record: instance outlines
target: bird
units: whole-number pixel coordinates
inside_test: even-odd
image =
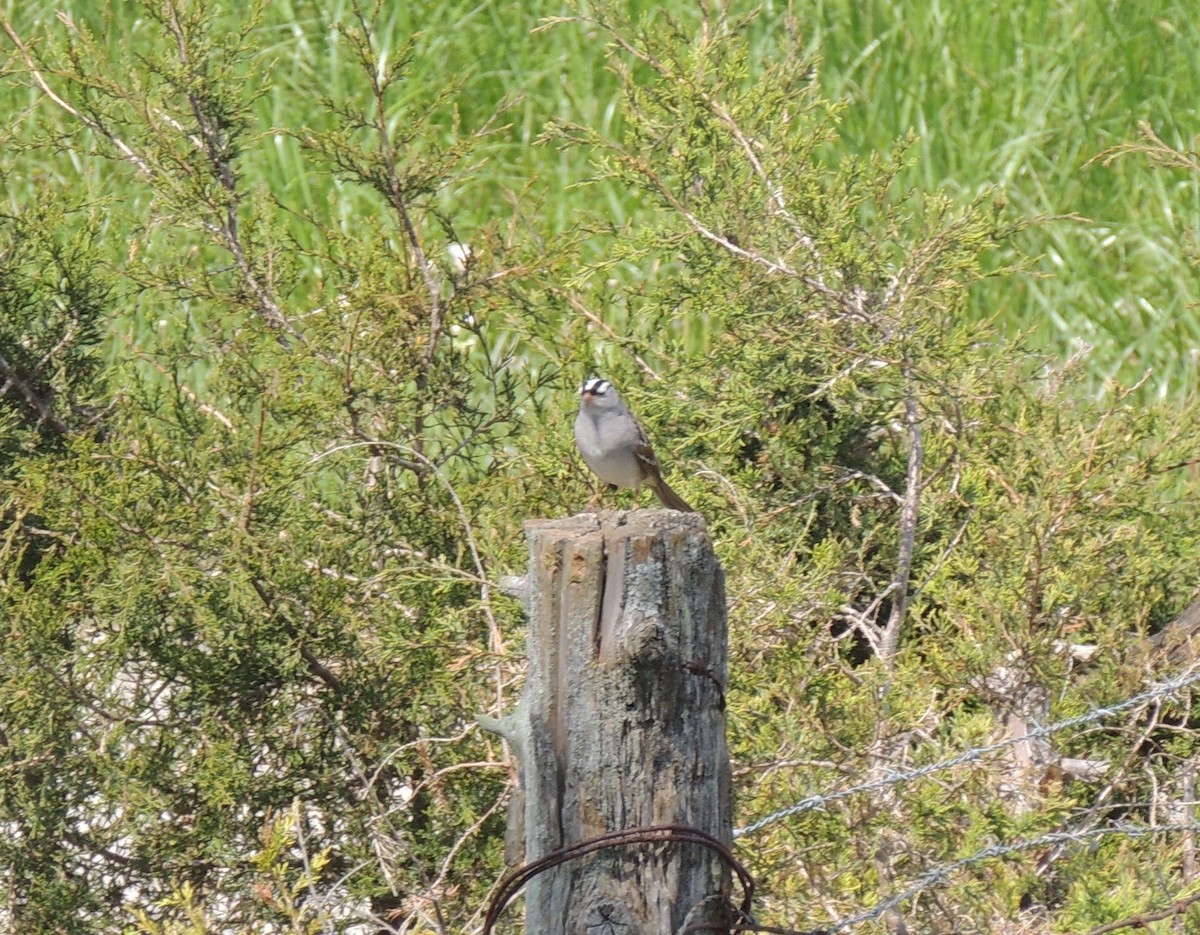
[[[648,487],[665,507],[682,512],[697,512],[662,479],[660,467],[644,430],[609,382],[596,376],[584,381],[580,391],[580,408],[574,426],[576,445],[585,462],[601,482],[612,486],[637,490],[642,486]]]

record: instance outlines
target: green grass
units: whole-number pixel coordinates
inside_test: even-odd
[[[1196,268],[1186,259],[1200,219],[1200,179],[1177,172],[1151,169],[1144,157],[1128,157],[1108,166],[1088,162],[1112,146],[1137,138],[1138,121],[1148,121],[1166,142],[1186,148],[1200,128],[1200,31],[1193,5],[1175,0],[1134,4],[1105,0],[974,4],[886,2],[821,4],[804,31],[824,60],[823,83],[831,95],[852,100],[843,129],[847,144],[858,151],[878,148],[911,128],[921,136],[910,184],[927,189],[944,187],[967,196],[989,185],[1002,189],[1018,212],[1031,216],[1078,216],[1041,224],[1020,239],[1022,249],[1041,258],[1030,274],[996,281],[975,294],[975,313],[996,316],[1003,328],[1031,331],[1062,354],[1093,344],[1092,369],[1098,380],[1117,375],[1129,380],[1153,367],[1152,387],[1167,395],[1192,390],[1200,327],[1193,304],[1200,298]]]
[[[1173,396],[1192,390],[1199,337],[1197,267],[1190,262],[1200,211],[1200,179],[1174,170],[1153,170],[1144,157],[1126,157],[1109,166],[1088,162],[1110,147],[1136,138],[1138,121],[1148,121],[1166,142],[1186,148],[1200,128],[1200,24],[1189,0],[1041,0],[968,4],[919,0],[823,0],[795,5],[771,0],[750,27],[760,64],[794,41],[821,61],[819,82],[830,97],[848,100],[841,144],[847,152],[883,151],[897,137],[916,132],[915,162],[902,181],[923,190],[946,189],[964,200],[991,186],[1001,190],[1019,214],[1051,218],[1024,233],[998,266],[1026,254],[1038,258],[1024,274],[1001,277],[976,290],[972,312],[1009,332],[1027,331],[1062,356],[1088,344],[1097,389],[1111,375],[1130,381],[1152,367],[1150,391]],[[479,225],[504,223],[515,197],[534,208],[549,238],[589,215],[619,225],[646,208],[612,184],[577,187],[592,173],[585,153],[535,144],[547,121],[559,117],[619,135],[619,84],[606,64],[603,35],[581,22],[533,32],[543,18],[571,12],[560,0],[385,3],[379,28],[381,54],[389,58],[412,31],[423,32],[410,76],[411,95],[396,107],[396,122],[455,79],[464,81],[454,109],[441,113],[446,139],[480,126],[507,100],[503,129],[483,147],[471,180],[443,193],[442,206],[452,211],[461,238]],[[313,88],[337,100],[362,92],[348,48],[329,25],[350,20],[349,3],[283,0],[269,4],[258,40],[269,88],[257,105],[262,135],[246,164],[289,207],[351,228],[371,206],[348,185],[334,192],[313,184],[295,140],[270,131],[322,124]],[[26,38],[62,36],[57,10],[97,29],[114,56],[136,52],[149,30],[137,4],[117,3],[107,23],[94,2],[7,2],[5,14]],[[7,179],[11,201],[45,178],[99,192],[123,185],[128,173],[91,167],[81,176],[79,154],[63,154],[58,163]],[[37,119],[22,118],[34,95],[12,82],[0,86],[0,116],[19,136],[53,128],[63,115],[41,110]],[[699,19],[694,4],[642,5],[686,25]],[[125,231],[113,230],[114,256],[128,248]],[[229,4],[231,22],[243,8]]]

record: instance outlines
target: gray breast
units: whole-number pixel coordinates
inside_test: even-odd
[[[636,426],[632,437],[622,428],[625,420],[611,416],[601,421],[587,411],[580,411],[575,423],[575,433],[577,445],[584,460],[601,481],[621,487],[638,487],[641,481],[641,469],[635,454]]]

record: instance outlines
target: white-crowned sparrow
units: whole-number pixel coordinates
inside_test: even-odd
[[[580,390],[581,404],[574,428],[577,446],[585,462],[603,483],[636,490],[643,485],[650,489],[666,508],[686,512],[696,511],[674,492],[662,478],[659,466],[645,432],[609,382],[594,376],[585,382]]]

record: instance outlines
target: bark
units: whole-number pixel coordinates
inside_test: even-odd
[[[724,691],[728,676],[726,614],[722,572],[700,515],[645,509],[626,513],[585,514],[562,520],[531,522],[526,526],[532,561],[525,591],[529,619],[527,683],[517,709],[492,727],[510,739],[519,763],[520,795],[509,820],[523,839],[526,862],[603,833],[653,825],[685,825],[731,845],[730,768],[725,736]],[[730,888],[729,872],[716,853],[698,844],[657,842],[611,848],[555,866],[532,879],[526,887],[526,931],[542,933],[675,933],[687,926],[723,920]]]

